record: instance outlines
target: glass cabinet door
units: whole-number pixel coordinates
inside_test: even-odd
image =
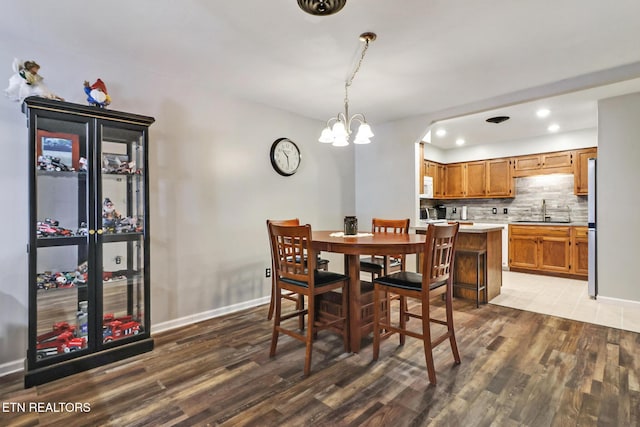
[[[33,177],[35,191],[31,191],[31,226],[35,228],[31,241],[30,285],[35,292],[35,311],[30,314],[31,330],[30,342],[35,345],[33,357],[39,362],[70,357],[70,353],[81,352],[91,345],[89,333],[90,301],[90,286],[88,224],[90,218],[88,164],[86,160],[90,155],[87,140],[89,132],[89,123],[59,119],[53,114],[48,117],[39,116],[36,122],[34,156],[36,163]]]
[[[103,345],[108,346],[113,342],[137,335],[145,331],[145,268],[146,264],[144,235],[146,222],[145,165],[144,150],[145,130],[141,128],[127,128],[121,125],[100,124],[100,158],[101,164],[99,184],[101,207],[101,237],[100,254],[102,276],[101,291],[98,297],[101,303],[102,334],[101,339]]]

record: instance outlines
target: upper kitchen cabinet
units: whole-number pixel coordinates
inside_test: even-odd
[[[487,197],[495,198],[502,197],[514,197],[514,179],[512,175],[512,160],[509,158],[503,158],[499,159],[488,160],[486,168],[486,190]]]
[[[588,176],[587,169],[588,158],[597,158],[597,148],[595,147],[575,151],[574,190],[575,195],[588,195]]]
[[[466,163],[454,163],[446,165],[445,174],[445,190],[443,194],[445,198],[462,198],[466,196]]]
[[[573,151],[564,151],[560,152],[555,152],[513,157],[513,176],[517,177],[556,173],[573,173]]]
[[[434,198],[442,198],[444,193],[445,171],[445,165],[435,162],[427,160],[423,160],[423,176],[427,176],[432,177],[433,181],[433,194]]]
[[[466,189],[465,196],[470,198],[481,197],[486,197],[486,161],[477,161],[475,162],[470,162],[465,164],[466,172]]]

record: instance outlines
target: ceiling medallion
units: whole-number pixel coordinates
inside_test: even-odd
[[[324,16],[331,15],[340,11],[346,4],[346,0],[298,0],[298,4],[301,9],[306,12],[313,15]]]

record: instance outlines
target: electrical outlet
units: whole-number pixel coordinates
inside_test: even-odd
[[[457,208],[455,207],[452,208],[452,212],[453,214],[457,213]]]
[[[267,278],[271,277],[271,268],[266,268],[265,271],[265,277]]]
[[[503,208],[503,214],[508,214],[508,208]]]
[[[122,258],[121,256],[116,256],[115,259],[115,264],[121,264]]]
[[[497,208],[493,207],[495,208],[492,208],[492,214],[497,214]]]

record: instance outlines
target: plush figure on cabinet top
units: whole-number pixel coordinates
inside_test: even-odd
[[[43,82],[43,77],[37,73],[41,67],[34,61],[22,61],[16,58],[13,62],[13,69],[14,73],[9,80],[9,85],[5,90],[6,96],[13,101],[17,101],[22,102],[26,97],[33,96],[38,96],[46,98],[64,101],[64,99],[56,95],[49,90]]]
[[[87,100],[90,104],[98,107],[103,108],[110,104],[111,99],[107,92],[106,86],[102,80],[99,77],[94,84],[90,85],[88,81],[84,81],[84,90],[87,96]]]

